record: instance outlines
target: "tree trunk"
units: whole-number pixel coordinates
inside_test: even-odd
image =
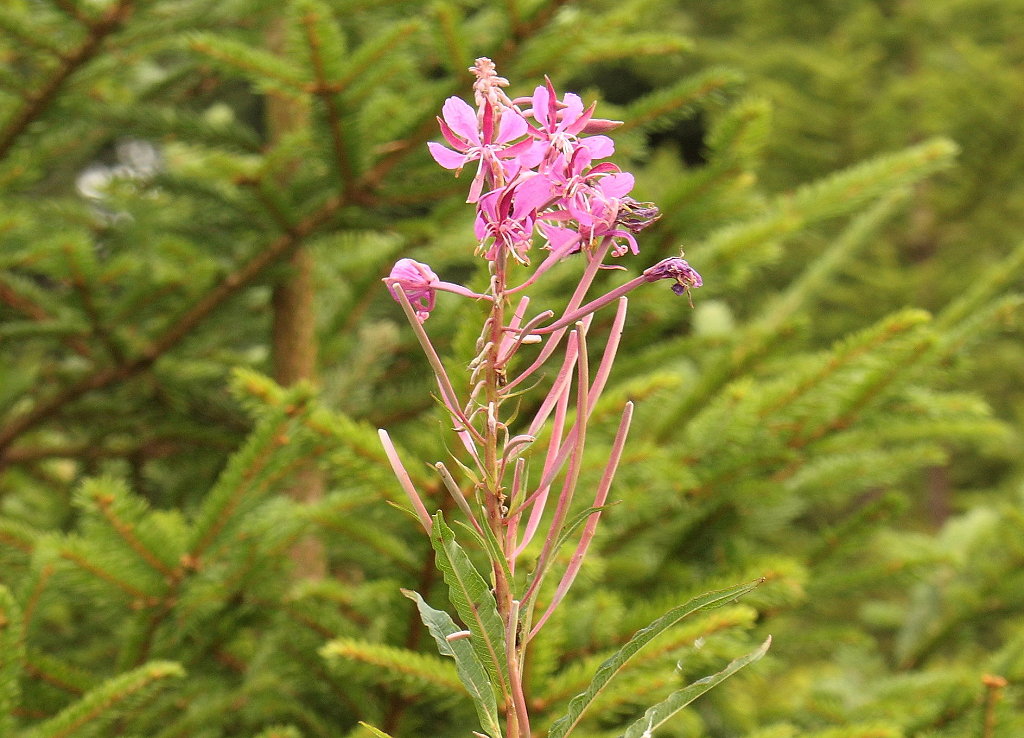
[[[313,267],[312,257],[307,248],[301,244],[292,255],[287,272],[274,288],[272,299],[272,362],[275,381],[287,387],[301,380],[315,381],[318,348],[315,326]],[[309,110],[293,101],[271,93],[267,96],[266,121],[269,142],[273,145],[284,135],[308,125]],[[326,575],[326,557],[322,540],[309,536],[295,544],[290,553],[298,577],[306,579],[318,579]],[[303,503],[312,503],[323,498],[324,481],[320,470],[312,462],[299,470],[288,493],[294,499]],[[282,53],[284,36],[284,22],[277,17],[266,31],[267,48],[274,53]]]

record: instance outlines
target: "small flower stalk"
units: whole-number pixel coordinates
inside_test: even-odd
[[[471,66],[475,107],[456,97],[448,98],[438,119],[443,143],[427,144],[436,163],[457,173],[474,168],[467,199],[476,208],[475,253],[487,262],[491,282],[483,295],[440,279],[428,266],[407,258],[400,259],[384,282],[407,316],[435,374],[439,398],[448,412],[465,457],[458,462],[465,478],[459,483],[443,461],[434,464],[443,486],[490,556],[490,571],[478,575],[485,585],[469,615],[460,611],[465,627],[441,634],[459,662],[461,652],[478,659],[494,693],[493,707],[486,696],[474,699],[485,736],[531,737],[530,704],[523,678],[529,644],[560,605],[580,571],[612,487],[632,420],[633,403],[626,403],[596,490],[579,488],[590,417],[607,384],[625,323],[629,292],[654,281],[669,280],[674,294],[688,296],[703,284],[700,276],[681,256],[664,259],[601,295],[591,295],[596,274],[640,253],[636,235],[659,218],[657,206],[631,198],[635,178],[608,160],[616,147],[606,134],[620,123],[593,117],[596,109],[571,92],[560,97],[549,79],[528,97],[509,99],[504,90],[509,84],[486,58]],[[478,301],[488,309],[466,378],[450,377],[432,345],[425,324],[437,304],[438,291]],[[380,431],[387,457],[438,555],[448,557],[455,568],[470,566],[439,512],[432,517],[415,489],[386,431]],[[527,291],[555,265],[572,256],[580,266],[579,282],[560,310],[534,309]],[[611,329],[602,340],[590,333],[595,314],[605,309],[611,314]],[[591,512],[571,536],[562,535],[573,516],[588,508]],[[546,394],[529,398],[544,375]],[[567,559],[558,547],[572,546]],[[468,642],[465,652],[453,647]]]

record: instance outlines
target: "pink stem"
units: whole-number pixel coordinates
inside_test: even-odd
[[[510,573],[514,574],[517,554],[515,552],[516,547],[515,543],[518,533],[518,529],[521,518],[521,512],[507,517],[504,551],[506,552],[506,558]],[[515,501],[522,491],[525,465],[525,459],[519,458],[516,462],[513,473],[513,479],[510,494],[510,499]]]
[[[514,294],[522,291],[530,286],[543,274],[560,261],[565,258],[573,247],[579,244],[580,238],[579,233],[575,239],[567,242],[556,250],[552,250],[550,253],[527,280],[515,287],[507,290],[505,294]]]
[[[530,301],[529,296],[523,296],[520,300],[507,328],[511,332],[517,331],[521,324]],[[510,344],[515,340],[509,333],[503,336],[497,355],[500,357],[504,356],[509,349]]]
[[[463,430],[473,435],[478,442],[482,442],[483,438],[471,424],[459,406],[457,395],[438,355],[400,284],[395,284],[393,288],[422,349],[436,376],[441,392],[442,401],[451,414],[460,422]]]
[[[583,454],[586,437],[586,423],[579,420],[587,418],[589,411],[589,369],[587,359],[586,344],[583,332],[578,330],[577,335],[578,350],[577,373],[577,432],[572,444],[568,467],[554,515],[549,527],[533,578],[524,596],[524,601],[532,602],[546,573],[559,534],[568,512],[582,468]]]
[[[601,261],[607,252],[608,244],[602,244],[603,248],[599,248],[593,253],[581,278],[580,282],[566,307],[566,312],[576,310],[583,300],[601,266]],[[565,333],[565,329],[560,329],[551,336],[532,365],[525,370],[517,377],[506,385],[503,391],[507,393],[530,376],[546,362],[558,346]]]
[[[595,510],[589,517],[585,525],[578,545],[548,607],[530,631],[526,641],[531,640],[542,627],[566,595],[578,573],[595,533],[601,514],[601,510]],[[593,507],[600,508],[605,505],[622,453],[628,433],[633,411],[633,402],[627,402],[622,415],[617,433],[615,437],[609,458],[595,496]]]
[[[621,297],[606,346],[593,383],[589,390],[591,412],[600,398],[610,373],[624,324],[628,304],[627,298]],[[549,455],[544,467],[540,484],[535,492],[521,504],[520,508],[527,506],[540,496],[541,492],[549,487],[566,461],[575,441],[580,425],[580,419],[578,415],[576,420],[565,440],[564,444],[553,452],[549,449]],[[551,453],[557,453],[557,457],[551,462]],[[536,435],[536,430],[531,426],[532,435]],[[589,414],[584,420],[584,425],[589,419]]]
[[[507,622],[505,635],[506,643],[507,664],[511,685],[513,703],[519,730],[519,735],[523,738],[529,738],[531,734],[528,712],[522,681],[522,666],[516,657],[518,650],[516,646],[516,633],[519,622],[520,601],[512,600]]]
[[[560,449],[570,393],[570,387],[567,383],[559,393],[547,452],[542,477],[553,479],[553,475],[549,476],[551,471],[550,466],[555,463]],[[528,500],[521,503],[513,514],[517,515],[529,505],[533,505],[526,529],[521,542],[513,553],[513,557],[519,557],[532,540],[539,526],[546,504],[551,481],[537,489]]]
[[[577,357],[577,345],[571,335],[567,346],[565,358],[557,376],[548,395],[542,403],[529,427],[527,434],[537,436],[564,388],[570,384]],[[584,332],[589,329],[590,320],[585,320],[583,327]]]
[[[415,512],[428,536],[432,534],[432,520],[424,505],[399,457],[395,448],[387,432],[379,428],[378,434],[390,464],[399,482],[412,504]]]
[[[572,324],[593,313],[613,301],[623,296],[637,287],[650,281],[646,276],[640,275],[581,307],[571,311],[567,310],[562,317],[553,323],[542,328],[534,328],[532,332],[539,335],[553,332]]]

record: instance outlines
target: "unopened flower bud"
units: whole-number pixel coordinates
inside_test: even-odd
[[[383,280],[387,286],[393,298],[398,301],[398,296],[395,290],[395,284],[400,285],[413,307],[420,322],[425,321],[435,306],[436,287],[439,282],[439,278],[427,265],[408,258],[403,258],[396,262],[389,275]]]
[[[623,124],[623,121],[619,121],[606,119],[597,119],[591,118],[580,132],[588,135],[605,133],[613,130]]]

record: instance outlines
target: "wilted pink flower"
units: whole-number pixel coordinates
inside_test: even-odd
[[[658,207],[652,202],[639,202],[630,197],[622,197],[619,203],[619,210],[615,221],[633,233],[637,233],[645,229],[661,218],[661,213]]]
[[[467,162],[478,161],[478,169],[471,186],[467,202],[476,202],[481,194],[486,178],[499,186],[512,174],[520,168],[515,159],[530,149],[532,141],[528,138],[514,145],[508,144],[526,133],[529,125],[514,108],[506,109],[495,129],[495,108],[490,105],[484,105],[482,119],[478,121],[477,113],[469,104],[457,97],[449,97],[442,107],[443,118],[437,119],[444,137],[455,151],[435,142],[428,142],[428,149],[435,160],[443,167],[459,172]],[[505,172],[503,160],[507,162],[511,171]]]
[[[593,183],[580,187],[566,203],[566,210],[571,217],[576,220],[581,238],[585,243],[593,243],[604,238],[610,238],[613,242],[611,254],[616,257],[623,256],[629,251],[635,254],[640,253],[636,241],[629,229],[624,229],[618,221],[620,202],[633,187],[634,179],[630,173],[615,172],[602,176]]]
[[[701,287],[703,283],[701,276],[689,265],[687,261],[679,257],[671,257],[660,261],[643,272],[643,276],[649,283],[663,279],[672,279],[676,282],[672,286],[672,291],[678,295],[688,294],[691,290]]]

